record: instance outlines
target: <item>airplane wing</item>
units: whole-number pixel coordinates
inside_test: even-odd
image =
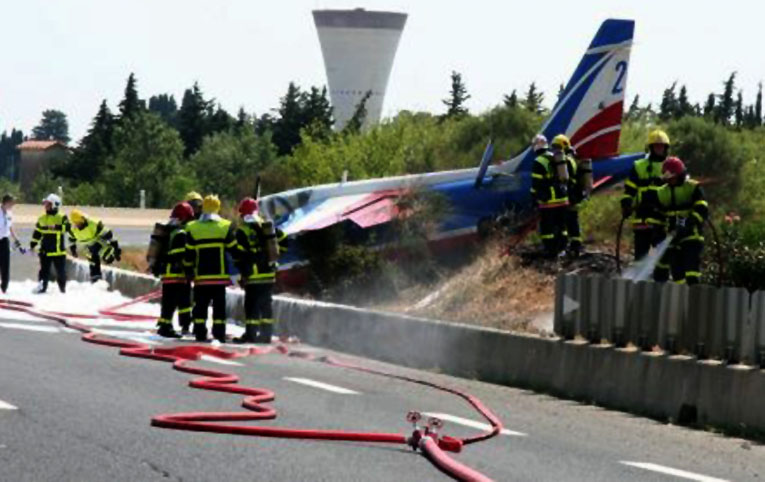
[[[292,234],[307,231],[319,230],[346,221],[353,222],[363,229],[388,222],[399,214],[400,210],[397,204],[397,200],[404,190],[386,190],[377,192],[330,197],[314,203],[309,203],[292,213],[289,218],[279,226],[286,234]]]

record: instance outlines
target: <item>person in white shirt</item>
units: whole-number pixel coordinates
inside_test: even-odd
[[[0,205],[0,287],[2,293],[6,293],[10,280],[10,240],[13,239],[13,247],[22,252],[22,248],[13,228],[12,211],[15,204],[15,198],[10,194],[5,194]]]

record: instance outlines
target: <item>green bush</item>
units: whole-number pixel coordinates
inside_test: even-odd
[[[765,233],[765,221],[745,223],[726,215],[726,221],[717,226],[720,244],[719,248],[714,244],[712,233],[706,233],[707,242],[704,257],[705,261],[704,282],[711,284],[717,284],[720,267],[722,261],[722,285],[745,287],[751,291],[765,289]]]

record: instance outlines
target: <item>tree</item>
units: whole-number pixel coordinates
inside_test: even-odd
[[[0,175],[11,180],[16,180],[18,176],[19,153],[16,147],[24,141],[23,131],[13,128],[10,135],[4,131],[0,136]]]
[[[103,100],[87,134],[83,137],[73,155],[61,166],[52,169],[54,175],[75,180],[89,182],[102,176],[105,166],[106,159],[113,153],[113,140],[115,124],[115,120],[105,100]]]
[[[529,111],[536,114],[540,114],[543,112],[543,108],[542,103],[544,99],[544,94],[538,91],[536,86],[533,81],[530,85],[525,98],[521,103],[524,108]]]
[[[196,81],[191,88],[185,90],[180,109],[178,113],[178,130],[184,145],[184,156],[189,157],[195,153],[201,147],[204,136],[207,134],[207,118],[208,112],[211,108],[211,102],[204,99],[202,92]]]
[[[301,104],[302,95],[299,87],[294,84],[294,82],[290,82],[287,92],[280,100],[280,106],[277,111],[279,116],[277,120],[273,123],[273,141],[278,149],[279,155],[289,155],[300,142],[300,131],[304,126],[303,110]]]
[[[173,95],[169,94],[158,94],[160,95],[150,96],[148,104],[148,111],[157,115],[171,127],[177,128],[178,116],[178,108],[177,103]]]
[[[320,89],[312,85],[308,94],[304,92],[301,96],[301,101],[303,113],[303,122],[304,126],[312,125],[314,132],[320,132],[326,134],[330,133],[334,122],[333,113],[333,109],[329,100],[326,86]]]
[[[224,110],[219,103],[215,110],[209,117],[207,122],[206,135],[213,134],[211,133],[225,132],[231,130],[235,124],[235,120],[228,112]]]
[[[43,111],[41,121],[37,126],[33,128],[32,135],[33,139],[40,140],[56,140],[67,144],[70,140],[68,133],[68,123],[66,115],[63,112],[53,109]]]
[[[139,192],[142,188],[146,193],[147,206],[168,208],[180,198],[185,191],[193,187],[195,180],[182,170],[183,144],[176,130],[171,128],[155,114],[140,112],[131,117],[123,118],[114,133],[114,152],[107,161],[109,168],[104,177],[106,201],[118,206],[137,206],[139,198]]]
[[[679,117],[678,103],[675,92],[677,82],[674,82],[670,87],[664,90],[661,103],[659,109],[659,119],[666,122],[671,119]]]
[[[452,71],[451,76],[451,88],[449,96],[447,99],[442,100],[443,104],[447,106],[446,117],[458,117],[466,115],[468,111],[464,104],[471,96],[468,94],[466,86],[463,81],[461,74],[455,71]]]
[[[368,90],[356,106],[352,116],[343,129],[343,132],[348,133],[359,133],[364,124],[367,114],[366,103],[372,94],[372,90]]]
[[[557,99],[559,102],[561,98],[562,98],[565,91],[565,87],[564,84],[561,83],[557,94]]]
[[[239,111],[237,112],[237,116],[235,124],[235,129],[243,129],[248,126],[252,125],[252,118],[244,109],[244,107],[240,107]]]
[[[690,103],[688,97],[686,85],[682,85],[678,95],[677,102],[677,119],[686,116],[695,116],[695,111],[694,106]]]
[[[743,97],[742,90],[739,90],[737,96],[735,104],[734,115],[735,127],[742,127],[744,124],[744,112]]]
[[[503,102],[505,106],[510,108],[514,108],[518,106],[518,98],[517,93],[515,89],[514,88],[510,95],[505,95],[503,98]]]
[[[729,125],[731,120],[735,113],[735,101],[733,97],[735,89],[735,82],[736,72],[733,72],[724,84],[724,90],[723,94],[719,96],[719,101],[716,108],[714,120],[718,123],[725,125]]]
[[[125,119],[132,118],[139,113],[146,109],[143,101],[139,99],[137,88],[137,82],[134,73],[131,73],[128,78],[125,89],[123,99],[119,104],[119,110],[121,119]]]
[[[758,91],[755,104],[754,111],[754,122],[755,126],[761,126],[763,121],[762,114],[762,97],[763,85],[761,81],[758,85]]]
[[[206,137],[201,148],[190,160],[192,169],[198,176],[201,188],[206,192],[214,192],[227,199],[239,199],[244,196],[253,194],[257,175],[278,159],[276,149],[271,142],[270,134],[259,136],[249,129],[239,131],[225,131],[216,133]]]
[[[713,120],[715,117],[717,110],[716,101],[716,97],[714,93],[710,93],[704,105],[703,110],[703,115],[705,118]]]
[[[636,94],[629,108],[624,115],[625,119],[630,120],[638,120],[640,113],[639,100],[639,96],[640,95]]]

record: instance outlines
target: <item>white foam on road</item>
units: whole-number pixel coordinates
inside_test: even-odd
[[[32,293],[37,286],[35,281],[27,280],[25,281],[12,281],[9,286],[8,292],[0,298],[32,303],[36,309],[48,311],[98,316],[98,310],[107,308],[131,301],[131,298],[124,296],[118,291],[108,291],[108,284],[100,282],[95,284],[73,281],[67,282],[67,293],[60,293],[56,282],[50,282],[47,293],[41,294]],[[121,322],[106,318],[99,317],[92,319],[80,319],[74,320],[79,324],[90,326],[127,326],[139,329],[154,329],[156,322],[150,320]],[[155,317],[159,317],[159,304],[139,303],[120,310],[123,313],[149,315]],[[40,321],[37,317],[21,312],[9,310],[0,310],[0,319],[28,321]]]
[[[629,466],[676,477],[701,482],[728,482],[727,480],[708,476],[683,470],[673,468],[651,463],[625,461],[621,461],[622,464]]]
[[[16,323],[12,323],[0,322],[0,328],[16,329],[30,331],[52,333],[60,333],[61,331],[58,327],[51,326],[29,325]]]
[[[334,385],[329,384],[306,378],[292,377],[285,377],[284,380],[305,385],[335,393],[347,395],[358,395],[361,393],[356,391]]]
[[[0,400],[0,410],[17,410],[17,407],[6,402],[2,400]]]
[[[489,424],[468,419],[444,413],[439,413],[425,412],[423,415],[436,418],[461,425],[486,431],[492,430],[492,426]],[[519,432],[503,428],[500,432],[502,435],[523,437],[528,435],[525,433]]]

